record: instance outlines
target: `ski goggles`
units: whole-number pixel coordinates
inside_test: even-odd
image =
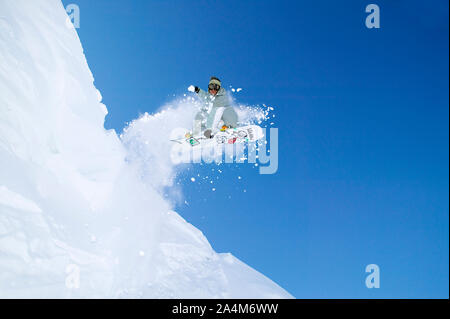
[[[219,91],[220,87],[220,85],[213,83],[212,83],[208,85],[208,89],[211,90]]]

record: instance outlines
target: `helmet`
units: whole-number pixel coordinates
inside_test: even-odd
[[[211,77],[208,87],[208,90],[214,90],[219,91],[219,90],[221,86],[221,82],[218,78],[213,76],[214,77]]]

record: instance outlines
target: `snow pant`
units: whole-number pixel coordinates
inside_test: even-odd
[[[221,116],[220,121],[212,125],[211,130],[215,131],[219,129],[224,125],[233,128],[237,127],[238,117],[236,112],[233,107],[225,107]],[[208,114],[203,111],[198,112],[195,117],[194,120],[193,132],[194,136],[200,135],[204,130],[208,129],[206,123],[208,120],[208,116],[214,116],[218,110],[214,110],[213,114]]]

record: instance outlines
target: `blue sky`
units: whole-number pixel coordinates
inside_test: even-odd
[[[275,125],[279,130],[279,169],[275,175],[259,175],[257,169],[248,165],[231,165],[223,167],[213,193],[208,182],[191,183],[190,175],[211,175],[211,166],[199,166],[179,177],[188,205],[180,205],[176,211],[204,232],[216,251],[231,253],[272,279],[298,298],[448,298],[449,204],[449,90],[448,1],[377,1],[381,11],[381,29],[365,28],[365,8],[370,1],[242,1],[154,1],[64,0],[63,4],[76,3],[81,9],[81,26],[78,31],[95,81],[109,110],[105,126],[119,131],[142,112],[153,112],[176,95],[181,95],[191,83],[205,88],[211,74],[220,77],[225,85],[245,88],[237,97],[241,103],[252,105],[265,103],[275,108]],[[378,290],[365,287],[365,266],[374,263],[380,267],[381,286]]]

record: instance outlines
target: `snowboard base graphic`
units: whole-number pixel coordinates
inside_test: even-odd
[[[177,143],[189,145],[193,147],[201,145],[202,146],[211,145],[232,144],[248,142],[254,142],[264,137],[264,134],[262,128],[256,125],[251,125],[235,128],[229,128],[225,130],[215,133],[211,138],[207,138],[203,136],[193,136],[188,133],[185,137],[181,138],[170,140]]]

